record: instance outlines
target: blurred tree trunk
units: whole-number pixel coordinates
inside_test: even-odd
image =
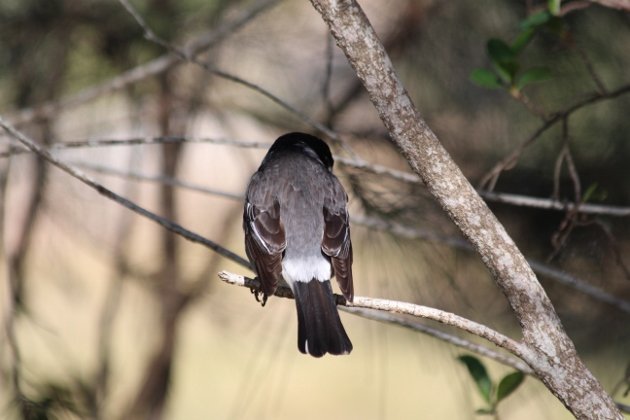
[[[161,341],[155,353],[147,365],[144,376],[128,418],[143,418],[158,419],[163,418],[163,411],[171,381],[172,366],[176,344],[178,320],[181,311],[185,306],[186,300],[180,291],[182,276],[179,265],[178,237],[167,230],[161,230],[161,253],[163,257],[159,273],[157,275],[157,291],[160,304],[160,327]],[[184,133],[184,122],[176,120],[173,116],[175,98],[172,71],[158,76],[159,87],[158,106],[158,123],[161,136]],[[162,156],[162,172],[164,176],[176,179],[183,145],[179,143],[168,143],[161,146]],[[160,205],[162,216],[173,221],[179,220],[177,213],[177,195],[174,186],[164,184],[160,188]]]

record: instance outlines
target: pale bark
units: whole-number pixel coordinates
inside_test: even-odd
[[[338,45],[345,54],[365,88],[381,119],[389,131],[391,137],[413,170],[423,181],[430,192],[474,246],[507,299],[522,328],[522,348],[519,355],[532,369],[534,373],[565,405],[578,419],[622,419],[621,415],[610,397],[580,359],[572,342],[567,335],[548,297],[525,259],[505,230],[465,177],[419,114],[395,72],[393,66],[375,32],[359,5],[353,0],[310,0],[328,25]]]

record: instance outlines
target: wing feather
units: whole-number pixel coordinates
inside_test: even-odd
[[[348,301],[352,301],[354,293],[353,288],[353,280],[351,267],[353,259],[352,246],[350,237],[349,218],[347,210],[343,208],[335,211],[325,206],[323,210],[325,227],[322,242],[322,251],[331,258],[331,262],[333,267],[333,271],[343,295]]]
[[[273,295],[281,277],[282,269],[282,256],[286,246],[286,239],[284,227],[280,219],[280,206],[277,200],[274,200],[273,205],[268,208],[258,207],[246,200],[244,215],[245,242],[246,252],[250,260],[255,266],[258,277],[261,283],[263,293],[267,296]]]

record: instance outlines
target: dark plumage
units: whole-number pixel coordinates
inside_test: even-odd
[[[343,294],[348,301],[353,300],[352,254],[347,207],[347,196],[341,184],[332,172],[333,158],[327,145],[316,137],[301,133],[290,133],[278,138],[269,150],[257,172],[252,177],[247,190],[244,212],[244,223],[246,252],[258,275],[265,298],[273,294],[280,280],[284,279],[292,289],[295,299],[298,317],[298,347],[300,351],[318,357],[326,354],[348,354],[352,349],[352,345],[341,323],[329,280],[334,274]]]

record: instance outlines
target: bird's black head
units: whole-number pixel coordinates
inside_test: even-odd
[[[318,160],[331,171],[334,161],[330,150],[327,144],[322,140],[314,136],[304,133],[294,132],[283,135],[276,140],[269,150],[267,156],[271,156],[278,151],[285,151],[296,150]]]

